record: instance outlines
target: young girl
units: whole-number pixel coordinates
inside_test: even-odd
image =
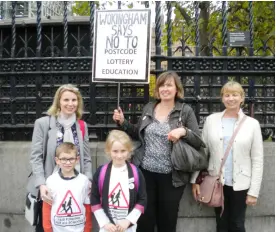
[[[146,190],[144,178],[140,170],[128,162],[132,148],[132,143],[130,138],[124,131],[114,130],[110,132],[106,141],[105,150],[106,154],[111,158],[111,162],[98,168],[93,178],[91,197],[92,210],[98,222],[100,228],[100,232],[124,232],[122,231],[132,232],[136,231],[136,223],[138,219],[143,212],[147,202]]]

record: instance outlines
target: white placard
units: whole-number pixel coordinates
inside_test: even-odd
[[[112,82],[145,83],[149,83],[150,59],[151,26],[151,22],[150,9],[132,10],[112,10],[96,11],[96,16],[94,30],[94,41],[93,58],[92,79],[93,82]]]

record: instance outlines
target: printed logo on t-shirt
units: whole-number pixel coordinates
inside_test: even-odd
[[[129,205],[126,199],[125,195],[123,191],[120,183],[118,183],[115,187],[110,193],[108,197],[109,203],[109,207],[111,206],[115,208],[128,208],[129,206]]]
[[[70,190],[68,190],[65,195],[58,208],[57,209],[56,216],[55,214],[54,219],[55,225],[62,226],[73,226],[81,224],[83,224],[85,221],[84,215],[82,213],[79,205],[75,199],[75,198]]]
[[[120,183],[118,183],[110,193],[108,197],[109,207],[110,212],[113,218],[115,218],[118,220],[124,219],[128,214],[129,203],[126,198],[125,194],[122,188]]]

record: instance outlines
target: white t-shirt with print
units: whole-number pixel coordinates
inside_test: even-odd
[[[85,216],[85,209],[84,204],[90,204],[89,191],[89,179],[84,175],[80,173],[74,178],[70,180],[68,180],[61,178],[59,172],[56,172],[47,178],[46,184],[50,191],[53,201],[51,209],[51,221],[53,232],[83,232],[86,219]]]
[[[134,211],[132,215],[128,215],[129,207],[129,189],[135,188],[134,183],[134,178],[128,179],[128,172],[127,165],[123,165],[125,166],[119,168],[112,166],[110,177],[109,187],[108,200],[108,207],[113,220],[116,225],[119,221],[130,217],[135,224],[131,227],[126,230],[126,232],[135,232],[137,227],[136,222],[141,214],[141,212],[137,210]],[[103,210],[93,212],[101,228],[99,232],[107,232],[101,225],[106,224],[103,222],[109,221],[106,216],[103,216]]]

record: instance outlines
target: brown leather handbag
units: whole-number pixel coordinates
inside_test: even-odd
[[[219,174],[216,176],[211,176],[209,175],[205,176],[201,184],[200,185],[200,194],[198,197],[198,201],[210,207],[222,207],[221,215],[222,215],[224,207],[224,201],[223,186],[221,182],[220,181],[220,177],[222,173],[222,169],[225,163],[233,143],[236,136],[244,121],[246,120],[247,116],[245,115],[242,119],[239,125],[234,132],[228,145],[226,150],[220,167]]]

